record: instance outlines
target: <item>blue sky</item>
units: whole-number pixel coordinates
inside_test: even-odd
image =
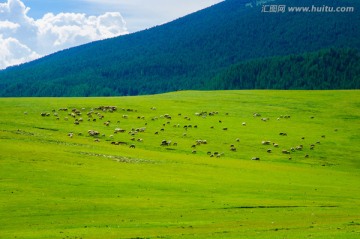
[[[55,13],[55,14],[63,12],[85,13],[89,15],[99,15],[108,12],[120,12],[126,21],[129,32],[133,32],[147,28],[167,22],[188,14],[195,11],[202,9],[222,1],[223,0],[46,0],[21,0],[25,5],[31,9],[28,14],[31,17],[37,19],[49,12]],[[0,2],[5,2],[5,0],[0,0]]]
[[[57,51],[87,43],[89,42],[131,33],[165,23],[220,2],[223,0],[101,0],[0,0],[0,69],[30,61]]]

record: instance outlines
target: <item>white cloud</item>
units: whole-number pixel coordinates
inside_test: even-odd
[[[19,24],[11,22],[6,20],[7,21],[0,21],[0,30],[3,31],[11,30],[14,31],[20,26]]]
[[[2,35],[0,35],[0,69],[4,68],[11,65],[16,65],[24,62],[33,60],[40,57],[40,55],[33,51],[25,45],[24,45],[14,38],[8,38],[4,39]]]
[[[127,26],[130,32],[134,32],[157,25],[165,23],[215,4],[224,1],[222,0],[153,0],[80,0],[87,5],[91,5],[95,8],[113,9],[117,11],[123,12],[128,22]]]
[[[125,21],[119,12],[108,12],[99,16],[88,16],[82,13],[60,13],[55,15],[52,13],[47,13],[40,19],[36,20],[27,16],[29,10],[21,0],[9,0],[5,3],[0,3],[0,70],[11,65],[18,64],[67,48],[93,41],[121,35],[128,33]]]

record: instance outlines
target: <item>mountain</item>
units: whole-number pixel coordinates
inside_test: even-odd
[[[311,12],[262,12],[262,4],[249,6],[249,0],[228,0],[211,7],[157,27],[124,36],[91,43],[59,52],[32,62],[0,71],[0,96],[100,96],[150,94],[183,89],[207,89],[242,88],[242,84],[233,84],[234,80],[225,74],[235,74],[241,65],[242,71],[255,73],[254,64],[264,69],[272,62],[288,61],[288,57],[302,57],[310,62],[303,62],[301,71],[308,71],[316,57],[320,57],[327,51],[353,55],[360,47],[360,15],[356,12],[360,7],[359,0],[304,0],[300,3],[296,0],[279,0],[266,3],[267,5],[308,6],[352,7],[356,11],[347,13]],[[288,81],[288,87],[268,79],[269,83],[260,84],[257,88],[271,88],[284,89],[288,88],[313,89],[308,83],[294,84],[290,71],[275,80]],[[346,74],[355,78],[347,79],[358,84],[338,84],[334,85],[326,83],[321,88],[331,89],[360,87],[354,71]],[[331,64],[345,65],[347,62],[338,62],[350,58],[345,56],[338,59],[330,58]],[[317,67],[312,75],[323,75],[323,68]],[[254,77],[248,75],[244,81],[254,82]],[[305,75],[302,80],[306,82],[314,79]],[[296,66],[297,61],[291,61],[292,65]],[[304,54],[311,54],[311,57],[304,57]]]

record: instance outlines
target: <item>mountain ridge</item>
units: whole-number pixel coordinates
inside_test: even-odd
[[[176,20],[167,24],[124,36],[95,42],[56,53],[30,63],[0,71],[0,96],[91,96],[153,94],[181,89],[212,89],[211,79],[233,65],[247,60],[307,53],[330,48],[360,48],[359,15],[352,13],[312,13],[261,13],[261,5],[250,8],[244,5],[251,1],[227,0],[211,7]],[[350,5],[360,9],[360,4],[354,0],[343,1],[329,0],[327,4]],[[295,0],[278,0],[270,4],[287,4],[300,5]],[[302,5],[320,4],[314,0],[303,0]]]

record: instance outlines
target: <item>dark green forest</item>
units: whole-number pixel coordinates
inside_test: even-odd
[[[59,52],[35,61],[0,71],[0,96],[109,96],[151,94],[178,90],[195,89],[201,90],[210,89],[359,89],[360,13],[360,0],[302,0],[300,6],[353,6],[357,11],[350,13],[261,13],[262,6],[245,7],[249,0],[228,0],[216,5],[166,24],[128,35],[91,43]],[[299,6],[299,0],[278,0],[268,4],[283,4],[289,6]]]
[[[297,55],[293,55],[254,60],[243,62],[230,67],[221,73],[212,80],[212,89],[307,89],[311,90],[334,89],[360,89],[360,51],[356,49],[331,49]]]

